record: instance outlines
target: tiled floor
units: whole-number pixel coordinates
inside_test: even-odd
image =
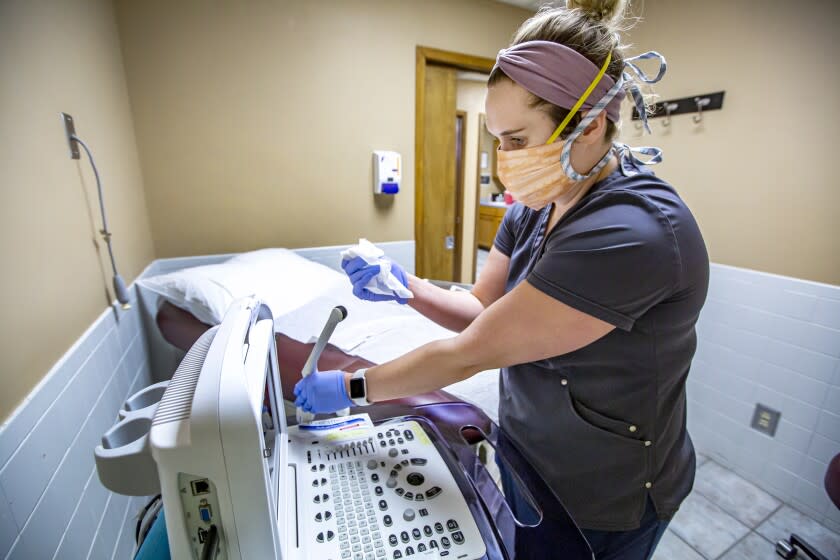
[[[840,536],[775,498],[739,476],[711,460],[698,455],[698,469],[693,492],[684,502],[669,526],[654,556],[654,560],[772,560],[780,558],[774,552],[775,542],[795,532],[813,545],[828,559],[840,559]]]

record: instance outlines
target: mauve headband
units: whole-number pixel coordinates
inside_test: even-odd
[[[497,57],[496,64],[509,78],[536,96],[562,108],[571,109],[599,73],[600,67],[575,50],[561,44],[550,41],[536,40],[521,43],[500,51]],[[589,111],[615,84],[615,80],[605,74],[580,108]],[[607,118],[618,124],[620,107],[624,95],[616,95],[606,107]]]

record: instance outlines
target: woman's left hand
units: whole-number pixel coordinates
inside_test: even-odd
[[[338,370],[332,370],[320,372],[316,370],[299,381],[295,386],[294,393],[296,397],[295,405],[307,412],[314,413],[331,413],[354,405],[347,393],[345,382],[345,372]]]

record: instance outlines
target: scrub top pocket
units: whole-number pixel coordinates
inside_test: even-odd
[[[634,528],[643,515],[653,468],[652,447],[634,435],[638,431],[632,424],[607,417],[574,400],[567,388],[558,395],[555,424],[562,433],[561,439],[567,452],[556,457],[553,464],[544,466],[543,474],[552,481],[552,487],[560,489],[559,496],[579,525],[583,527],[604,530],[628,530]],[[628,487],[635,490],[627,492]]]

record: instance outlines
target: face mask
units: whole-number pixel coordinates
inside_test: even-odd
[[[580,174],[571,165],[570,156],[573,143],[623,88],[624,79],[618,80],[613,86],[591,109],[565,141],[559,145],[553,143],[601,79],[611,59],[609,55],[596,77],[574,106],[570,110],[566,118],[558,126],[545,145],[517,150],[497,152],[497,166],[500,181],[520,203],[539,211],[553,201],[561,205],[567,204],[583,189],[584,181],[600,172],[609,161],[615,149],[608,150],[597,164],[587,174]],[[658,53],[651,52],[627,60],[627,65],[637,71],[645,82],[652,83],[659,80],[664,72],[664,61]],[[662,66],[658,76],[654,79],[650,79],[630,62],[640,58],[651,58],[655,56],[661,58]],[[641,94],[633,90],[633,96],[640,114],[644,115]],[[655,150],[654,157],[649,163],[657,163],[661,158],[659,151]],[[616,145],[615,148],[629,153],[629,147]],[[654,148],[640,148],[646,154]],[[645,127],[647,123],[643,116]]]
[[[573,199],[580,191],[584,183],[572,180],[563,170],[560,156],[566,142],[541,145],[535,147],[508,151],[499,151],[497,155],[498,176],[501,182],[517,201],[534,210],[540,210],[552,202],[562,205]]]

